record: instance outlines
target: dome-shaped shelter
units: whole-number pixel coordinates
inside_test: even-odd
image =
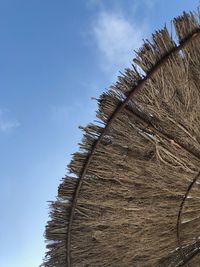
[[[145,41],[144,45],[136,54],[132,68],[126,69],[124,73],[113,86],[99,98],[99,109],[97,113],[99,123],[89,125],[83,129],[84,137],[79,152],[75,153],[69,167],[71,175],[64,177],[59,187],[57,200],[51,203],[51,219],[48,223],[46,229],[47,246],[48,250],[43,266],[48,267],[168,267],[188,266],[195,267],[200,266],[200,113],[200,35],[199,14],[185,13],[173,20],[177,37],[174,41],[166,28],[153,34],[151,42]]]

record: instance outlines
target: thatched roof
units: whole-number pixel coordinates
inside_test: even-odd
[[[51,219],[46,226],[47,252],[43,266],[48,267],[146,267],[200,266],[200,156],[200,35],[199,14],[185,13],[173,20],[177,38],[173,39],[166,28],[153,34],[151,42],[145,41],[144,46],[137,52],[132,69],[126,69],[124,73],[113,86],[99,98],[99,109],[97,113],[99,123],[89,125],[83,129],[84,137],[79,152],[75,153],[69,167],[71,175],[64,177],[59,187],[57,200],[51,203]]]

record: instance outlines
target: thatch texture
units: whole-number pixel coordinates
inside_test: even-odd
[[[200,36],[199,15],[185,14],[173,20],[178,40],[173,40],[166,28],[154,34],[151,43],[146,41],[136,55],[132,69],[127,69],[114,86],[100,97],[97,116],[101,122],[97,125],[89,125],[83,129],[84,137],[79,152],[75,153],[69,167],[72,177],[65,177],[59,187],[57,200],[51,203],[51,219],[46,226],[46,237],[48,241],[48,251],[43,266],[48,267],[153,267],[162,266],[166,267],[185,266],[200,267],[200,258],[199,254],[200,242],[199,236],[200,230],[200,92]]]

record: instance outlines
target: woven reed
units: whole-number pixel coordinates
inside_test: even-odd
[[[146,40],[142,48],[137,52],[131,69],[126,69],[124,73],[111,88],[100,96],[97,116],[101,123],[97,124],[91,124],[83,128],[84,136],[79,152],[75,153],[71,162],[68,167],[72,175],[64,177],[59,187],[57,199],[51,203],[50,216],[51,218],[46,227],[47,251],[43,267],[136,267],[181,266],[196,267],[200,266],[200,241],[199,237],[200,229],[200,180],[199,176],[200,166],[200,38],[199,14],[185,13],[173,21],[178,40],[173,40],[166,28],[153,34],[151,42]]]

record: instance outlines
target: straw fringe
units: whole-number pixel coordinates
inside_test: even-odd
[[[185,13],[174,20],[175,29],[180,43],[179,47],[171,37],[166,28],[155,33],[152,38],[152,42],[146,41],[141,49],[137,53],[134,62],[133,69],[126,69],[124,74],[118,78],[117,84],[111,86],[109,91],[101,95],[98,102],[99,106],[97,116],[104,126],[91,124],[84,128],[84,137],[79,152],[75,153],[71,162],[68,167],[70,172],[75,176],[80,178],[65,177],[59,187],[57,200],[51,203],[50,220],[46,226],[47,251],[43,266],[48,267],[83,267],[108,266],[119,267],[183,266],[184,262],[178,249],[176,224],[181,202],[189,185],[200,170],[200,96],[199,92],[200,77],[199,73],[200,65],[200,44],[198,36],[200,31],[199,25],[194,15]],[[189,222],[181,221],[181,241],[187,255],[193,255],[200,242],[194,241],[198,233],[200,219],[197,215],[200,209],[198,198],[199,194],[199,187],[195,186],[183,210],[182,219]],[[187,266],[198,266],[198,255]]]
[[[58,192],[58,196],[56,201],[50,202],[50,216],[51,220],[47,224],[45,233],[45,237],[47,240],[47,246],[48,252],[46,253],[46,257],[44,261],[43,266],[49,267],[56,266],[66,266],[66,239],[68,224],[68,219],[70,215],[71,206],[73,201],[73,194],[76,189],[78,180],[79,179],[67,176],[62,179],[62,183],[59,185]]]

